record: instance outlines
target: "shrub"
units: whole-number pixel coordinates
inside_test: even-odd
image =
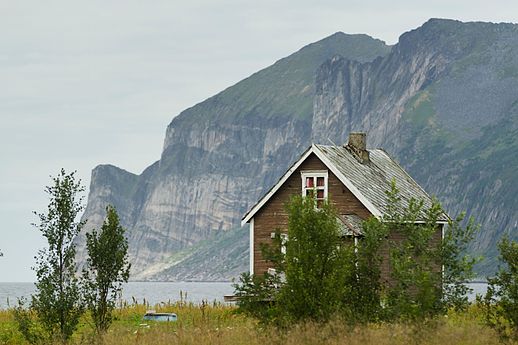
[[[486,316],[488,323],[496,329],[502,337],[518,339],[518,243],[510,240],[505,236],[498,244],[500,255],[500,261],[505,264],[499,270],[495,277],[488,279],[489,285],[485,298],[486,312]]]
[[[283,242],[279,229],[272,244],[263,246],[263,257],[271,262],[277,274],[258,277],[245,274],[235,288],[241,299],[238,303],[240,310],[267,322],[274,321],[279,325],[286,323],[305,321],[328,321],[335,313],[353,323],[401,319],[408,320],[424,319],[445,313],[450,308],[461,309],[468,305],[466,293],[470,290],[464,282],[473,276],[472,270],[475,260],[466,255],[465,251],[477,228],[471,219],[466,226],[461,226],[463,216],[449,220],[441,242],[439,220],[444,211],[435,200],[428,209],[422,201],[410,199],[407,207],[402,207],[399,193],[393,181],[391,190],[387,191],[388,206],[386,214],[380,219],[373,217],[363,222],[361,238],[344,240],[335,209],[326,201],[321,208],[315,208],[316,200],[311,196],[294,196],[286,206],[288,213],[287,241]],[[390,282],[382,281],[381,264],[389,264]],[[389,252],[389,263],[384,263],[383,252]]]

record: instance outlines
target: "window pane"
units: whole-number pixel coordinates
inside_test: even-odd
[[[321,208],[323,204],[324,200],[317,200],[317,208]]]
[[[324,190],[317,190],[317,199],[323,199],[324,197]]]
[[[324,177],[317,177],[317,186],[324,186]]]
[[[306,186],[307,188],[311,188],[314,187],[314,181],[313,177],[307,177],[306,180]]]

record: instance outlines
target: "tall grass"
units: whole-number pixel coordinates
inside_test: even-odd
[[[142,316],[151,307],[144,303],[121,304],[115,313],[114,323],[104,338],[105,345],[125,344],[157,345],[174,344],[192,345],[213,344],[231,345],[244,344],[254,345],[275,344],[301,345],[310,344],[349,344],[354,345],[381,344],[428,344],[432,345],[461,344],[499,344],[499,338],[493,330],[484,325],[480,311],[474,306],[468,312],[450,314],[420,323],[371,324],[352,327],[339,319],[335,319],[325,324],[311,323],[300,324],[288,330],[278,330],[272,327],[261,326],[255,320],[236,313],[235,307],[218,303],[208,303],[194,304],[182,301],[162,303],[153,307],[158,312],[175,312],[178,316],[178,322],[151,322],[142,320]],[[26,344],[16,328],[11,310],[0,311],[0,344]],[[99,339],[94,335],[89,318],[85,316],[81,321],[81,326],[72,339],[71,344],[96,344]]]

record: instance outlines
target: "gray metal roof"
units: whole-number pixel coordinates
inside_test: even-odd
[[[363,220],[359,216],[352,214],[346,214],[342,215],[338,215],[337,217],[340,228],[340,232],[341,236],[348,237],[358,237],[363,235],[362,228],[362,224]]]
[[[362,163],[345,146],[338,146],[316,145],[314,145],[326,159],[337,170],[360,192],[362,196],[372,204],[382,214],[387,214],[387,200],[386,191],[391,190],[391,182],[394,178],[397,187],[400,193],[400,211],[408,207],[411,198],[424,201],[424,208],[427,209],[432,205],[432,199],[404,170],[399,164],[389,157],[387,153],[381,149],[369,149],[369,162]],[[437,219],[440,221],[448,221],[448,216],[444,213]],[[424,212],[418,220],[424,220]]]
[[[391,183],[394,178],[397,187],[400,192],[400,213],[408,207],[411,199],[423,200],[425,210],[432,205],[432,199],[403,169],[398,163],[391,159],[383,149],[369,149],[369,161],[361,162],[354,153],[344,146],[333,146],[312,144],[302,155],[254,206],[243,216],[241,224],[248,223],[259,209],[269,200],[293,173],[311,154],[315,154],[341,181],[360,201],[373,215],[379,218],[386,214],[388,206],[386,192],[391,189]],[[450,219],[444,212],[439,218],[437,222],[445,222]],[[416,221],[422,221],[426,218],[423,212]]]

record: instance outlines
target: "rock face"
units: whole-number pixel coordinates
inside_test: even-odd
[[[239,225],[241,216],[280,176],[311,143],[344,143],[349,131],[367,131],[370,146],[384,148],[404,166],[427,191],[437,196],[452,215],[464,210],[482,223],[482,229],[472,250],[494,256],[496,240],[502,232],[516,233],[518,220],[517,184],[518,154],[518,26],[509,24],[471,23],[433,19],[417,29],[402,35],[394,47],[364,35],[349,35],[338,33],[308,46],[180,114],[168,126],[161,159],[138,176],[112,166],[99,166],[93,170],[89,199],[84,218],[88,219],[87,229],[100,226],[106,204],[115,205],[128,232],[133,279],[168,280],[203,279],[218,280],[228,279],[247,269],[248,232]],[[84,237],[78,237],[78,255],[84,258]],[[489,260],[480,268],[488,273],[494,266],[494,260]]]
[[[481,230],[472,246],[474,253],[486,255],[486,259],[478,269],[483,274],[491,273],[496,263],[496,243],[503,232],[516,236],[518,225],[518,201],[514,196],[518,191],[516,183],[518,179],[518,86],[518,26],[509,24],[471,23],[432,19],[416,30],[404,34],[388,55],[367,63],[359,63],[339,56],[323,64],[317,74],[312,140],[318,142],[330,141],[342,143],[351,130],[368,131],[371,146],[382,147],[389,151],[429,193],[436,195],[450,213],[456,215],[464,211],[481,224]]]

